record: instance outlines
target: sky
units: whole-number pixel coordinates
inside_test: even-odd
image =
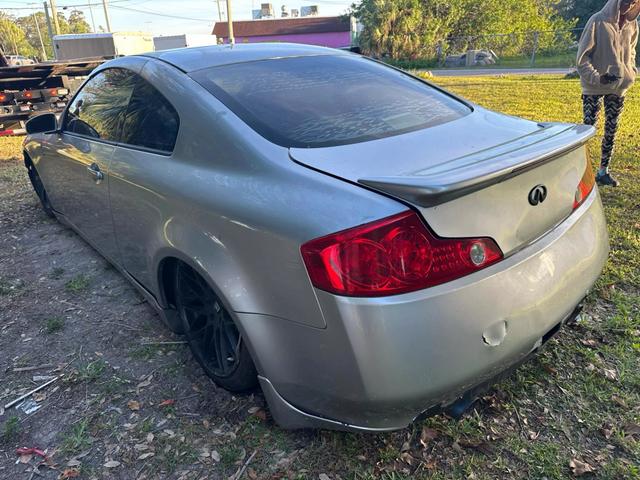
[[[219,20],[217,0],[108,0],[110,21],[112,31],[140,31],[149,32],[155,35],[172,35],[186,33],[196,34],[211,33],[214,22]],[[325,16],[341,15],[347,11],[352,1],[336,0],[281,0],[277,2],[270,0],[278,17],[282,6],[286,4],[287,10],[309,5],[318,5],[320,15]],[[72,9],[82,10],[90,26],[94,24],[96,28],[106,25],[102,4],[102,0],[56,0],[57,8],[67,14]],[[18,16],[28,15],[36,9],[43,10],[43,3],[30,0],[0,0],[0,9],[6,13]],[[251,10],[260,8],[261,0],[232,0],[232,16],[234,20],[242,20],[251,19]],[[220,0],[222,20],[226,20],[226,0]],[[93,12],[93,22],[90,13]]]

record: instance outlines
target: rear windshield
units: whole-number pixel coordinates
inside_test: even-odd
[[[360,142],[409,132],[452,121],[470,113],[469,107],[417,79],[362,57],[347,55],[326,55],[272,59],[220,66],[194,72],[191,77],[213,94],[253,129],[273,143],[287,147],[325,147]]]

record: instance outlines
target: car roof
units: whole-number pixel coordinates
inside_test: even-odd
[[[217,45],[176,49],[147,53],[142,56],[158,59],[170,64],[187,73],[203,69],[224,65],[279,58],[307,56],[330,55],[350,55],[351,53],[347,51],[301,44],[285,43],[257,43],[253,44]]]

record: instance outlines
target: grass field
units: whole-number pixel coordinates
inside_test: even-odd
[[[497,68],[530,68],[528,67],[538,68],[574,67],[576,62],[576,51],[571,51],[566,53],[551,55],[537,55],[533,65],[531,65],[531,57],[529,56],[504,57],[499,60],[496,65]]]
[[[223,459],[212,466],[209,460],[205,472],[183,478],[227,478],[238,469],[239,452],[258,452],[247,472],[248,479],[563,479],[584,475],[584,478],[640,480],[640,87],[631,90],[620,129],[618,146],[611,166],[623,185],[616,189],[601,190],[611,237],[610,263],[588,299],[587,309],[576,324],[565,329],[533,360],[519,369],[514,376],[496,386],[459,422],[439,415],[392,435],[355,435],[334,432],[284,432],[268,420],[252,415],[234,426],[236,434],[219,451]],[[554,77],[437,78],[438,84],[488,108],[541,121],[579,122],[582,116],[578,81]],[[172,418],[175,435],[184,435],[181,448],[193,452],[212,436],[199,420]],[[57,439],[64,453],[80,424],[91,427],[92,442],[112,435],[112,429],[102,431],[94,418],[74,426],[62,425]],[[194,466],[202,467],[191,454],[162,465],[164,475],[155,478],[177,478],[182,471],[204,472]],[[19,153],[19,140],[0,139],[0,162]],[[139,466],[124,464],[121,478],[133,478]],[[113,385],[114,390],[104,394],[107,402],[117,398],[119,386]],[[597,142],[590,145],[595,160],[599,149]],[[174,367],[173,377],[185,373],[179,367]],[[95,465],[97,479],[102,465]],[[7,433],[12,428],[7,421],[4,428]],[[125,450],[126,435],[120,441]]]

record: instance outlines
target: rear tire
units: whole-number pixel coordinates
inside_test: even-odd
[[[218,385],[232,392],[244,392],[257,387],[257,372],[242,336],[229,313],[203,278],[185,264],[179,264],[176,270],[175,284],[176,309],[183,326],[186,339],[195,358],[209,377]]]
[[[42,207],[46,215],[52,218],[55,218],[55,214],[53,208],[52,208],[47,195],[46,190],[33,164],[29,160],[26,164],[28,170],[28,174],[32,185],[40,201]]]

